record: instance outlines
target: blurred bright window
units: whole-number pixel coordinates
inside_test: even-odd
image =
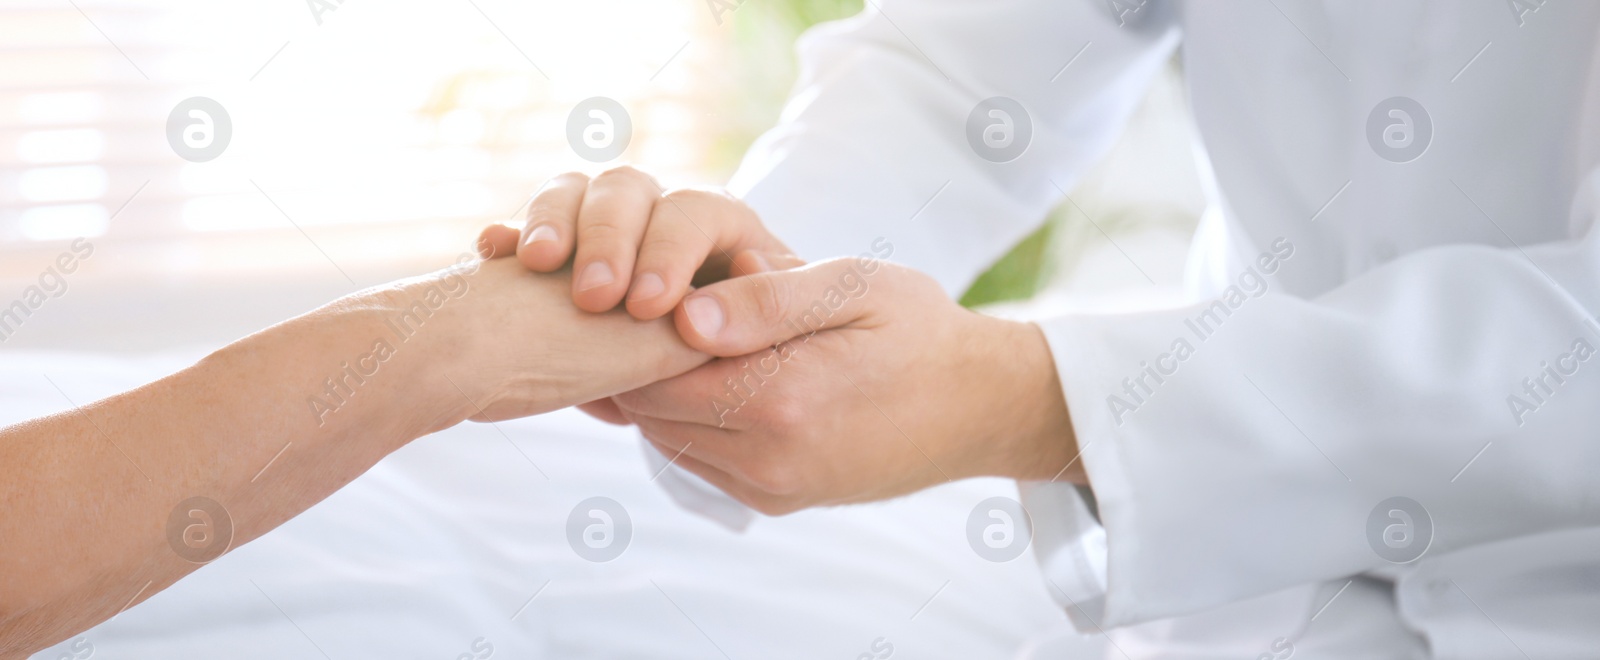
[[[669,184],[719,179],[727,166],[711,153],[728,126],[750,124],[709,111],[737,72],[723,65],[735,40],[730,20],[702,0],[602,0],[594,2],[523,2],[512,0],[289,0],[267,3],[173,0],[11,0],[0,7],[0,255],[56,251],[58,243],[82,236],[115,248],[123,263],[145,253],[148,269],[182,273],[234,268],[298,268],[322,259],[303,244],[309,238],[335,263],[352,266],[405,254],[460,252],[473,226],[510,218],[543,179],[566,169],[596,171],[608,165],[581,160],[566,143],[566,113],[585,97],[606,96],[621,102],[633,118],[633,140],[620,160],[647,166]],[[226,109],[233,133],[226,149],[214,161],[188,162],[167,143],[167,116],[179,102],[194,95],[214,99]]]
[[[647,168],[667,186],[722,182],[755,136],[773,123],[795,76],[793,40],[806,26],[860,12],[863,0],[593,0],[582,2],[503,0],[283,0],[271,3],[185,0],[9,0],[0,6],[0,279],[35,277],[73,238],[88,237],[101,249],[86,270],[131,281],[196,282],[191,276],[231,273],[252,281],[288,271],[365,286],[441,264],[464,250],[483,223],[511,220],[542,181],[564,170],[596,171],[626,161]],[[1154,223],[1187,232],[1201,203],[1188,158],[1187,113],[1175,72],[1168,72],[1113,154],[1072,192],[1101,222],[1092,232],[1064,209],[969,294],[967,303],[1029,297],[1051,283],[1053,266],[1077,260],[1084,246]],[[566,117],[577,103],[595,95],[617,100],[628,110],[634,127],[630,147],[615,161],[597,164],[581,159],[566,142]],[[214,161],[189,162],[168,143],[167,118],[181,101],[196,96],[214,99],[227,111],[232,129],[229,145]]]

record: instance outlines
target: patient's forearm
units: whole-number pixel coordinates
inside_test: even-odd
[[[449,373],[458,353],[441,327],[401,343],[386,325],[394,310],[385,308],[382,294],[353,297],[236,342],[188,369],[132,391],[61,414],[0,430],[0,493],[5,509],[0,535],[0,656],[32,651],[110,617],[167,586],[201,565],[179,556],[166,529],[175,506],[195,496],[221,503],[232,525],[232,547],[251,540],[328,496],[409,440],[463,420],[474,407],[442,377],[422,377],[424,371]],[[227,546],[226,521],[184,511],[178,514],[188,524],[202,525],[175,540],[192,559],[209,560]],[[381,341],[394,350],[380,363],[369,357]],[[351,379],[344,371],[345,364],[374,374]],[[329,378],[341,379],[338,390],[330,398]],[[315,396],[336,410],[312,405]]]
[[[187,369],[135,390],[58,415],[0,430],[0,659],[34,651],[104,620],[168,586],[224,550],[256,538],[320,501],[408,441],[472,417],[503,419],[549,411],[616,394],[683,373],[710,358],[683,345],[667,319],[638,323],[621,311],[591,315],[572,306],[566,274],[534,275],[507,258],[472,267],[472,273],[447,271],[356,294],[234,343]]]

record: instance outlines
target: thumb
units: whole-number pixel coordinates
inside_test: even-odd
[[[884,264],[876,260],[852,258],[835,258],[788,270],[774,270],[725,280],[699,289],[685,299],[674,312],[674,320],[680,336],[693,348],[712,355],[724,357],[744,355],[802,335],[809,336],[821,330],[837,328],[868,318],[874,307],[893,297],[866,300],[872,286],[888,285],[883,276]]]

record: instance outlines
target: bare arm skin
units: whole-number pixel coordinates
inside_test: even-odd
[[[529,273],[513,259],[501,259],[440,273],[363,291],[240,340],[177,373],[128,392],[60,414],[0,429],[0,623],[0,658],[23,657],[105,620],[179,580],[227,547],[237,547],[264,534],[328,496],[413,439],[483,415],[496,420],[545,412],[615,394],[687,371],[709,359],[683,344],[667,319],[640,323],[621,310],[597,316],[572,306],[569,276]],[[168,521],[181,501],[205,497],[225,507],[232,538],[224,538],[225,521],[178,512],[180,519],[207,522],[187,538],[169,533]]]

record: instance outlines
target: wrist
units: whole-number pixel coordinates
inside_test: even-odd
[[[1083,484],[1086,479],[1053,355],[1040,329],[1032,323],[1006,320],[980,316],[980,322],[988,327],[979,334],[987,339],[978,343],[976,372],[986,375],[973,381],[981,390],[973,394],[981,429],[970,434],[979,455],[972,458],[983,476],[999,476],[1022,480],[1057,480]]]
[[[470,402],[450,381],[471,387],[467,380],[473,372],[466,335],[447,307],[458,301],[439,297],[435,275],[403,281],[355,294],[330,304],[291,324],[304,320],[311,336],[297,339],[313,347],[322,346],[312,370],[314,381],[304,403],[316,426],[338,435],[382,436],[391,451],[419,437],[458,424],[476,412]]]
[[[394,373],[390,384],[399,388],[385,392],[386,413],[405,420],[405,427],[418,437],[459,424],[479,412],[500,388],[500,384],[484,382],[486,360],[482,331],[470,322],[477,316],[468,310],[468,273],[441,272],[407,280],[375,292],[366,306],[362,323],[373,337],[371,348],[379,351],[385,344],[393,350],[383,369]]]

